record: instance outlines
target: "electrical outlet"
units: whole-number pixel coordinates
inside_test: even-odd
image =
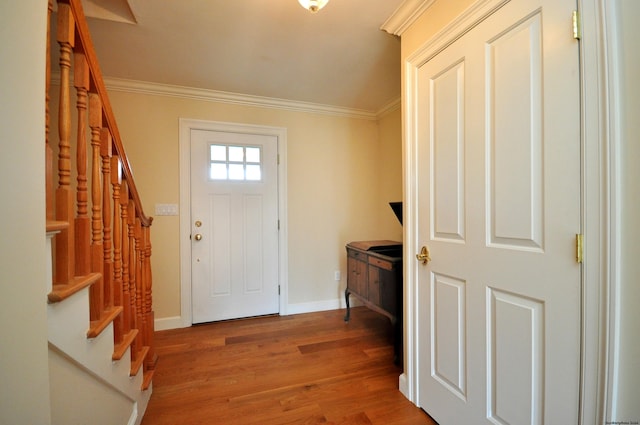
[[[341,274],[339,270],[336,270],[334,273],[334,277],[335,281],[340,281],[341,279]]]

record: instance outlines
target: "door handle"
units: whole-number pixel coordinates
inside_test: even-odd
[[[422,261],[423,264],[427,264],[431,259],[430,257],[428,248],[424,245],[421,249],[420,253],[416,255],[417,260]]]
[[[197,242],[198,241],[202,240],[202,235],[200,234],[195,234],[194,238]]]

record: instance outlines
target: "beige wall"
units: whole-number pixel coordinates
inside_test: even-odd
[[[397,201],[403,201],[402,182],[402,130],[401,111],[399,108],[381,118],[378,122],[380,137],[379,174],[378,172],[380,190],[379,194],[382,203]],[[390,210],[383,207],[381,220],[384,220],[384,228],[388,226],[396,232],[391,236],[393,240],[402,240],[402,227]]]
[[[45,236],[44,151],[44,80],[47,1],[43,0],[25,0],[18,2],[0,2],[0,36],[4,40],[0,45],[0,55],[3,59],[0,70],[0,218],[0,423],[15,425],[50,424],[49,382],[47,350]]]
[[[179,119],[183,118],[282,127],[287,129],[289,304],[304,304],[339,299],[345,284],[346,264],[344,245],[351,240],[387,238],[401,240],[402,230],[386,203],[401,199],[401,147],[399,111],[393,111],[377,121],[268,108],[252,107],[164,96],[112,91],[109,95],[147,214],[153,215],[156,202],[179,204]],[[180,316],[179,220],[177,216],[157,216],[152,227],[154,300],[156,319]],[[334,280],[334,270],[342,271],[342,283]]]

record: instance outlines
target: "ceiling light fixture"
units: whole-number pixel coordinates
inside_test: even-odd
[[[309,10],[310,12],[315,13],[321,9],[327,4],[329,0],[298,0],[299,2],[304,8]]]

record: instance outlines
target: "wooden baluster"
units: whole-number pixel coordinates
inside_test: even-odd
[[[69,5],[60,2],[58,10],[58,21],[57,40],[60,46],[60,87],[58,121],[59,142],[58,165],[58,187],[56,191],[56,219],[70,224],[73,220],[73,200],[70,186],[71,172],[71,148],[70,143],[71,121],[70,98],[70,83],[71,53],[74,45],[75,23]],[[69,226],[57,235],[56,242],[55,284],[68,284],[74,275],[74,264],[73,227]]]
[[[53,9],[53,0],[48,0],[48,5],[46,53],[46,72],[45,99],[45,111],[46,115],[45,124],[45,164],[46,198],[46,220],[55,220],[54,201],[53,163],[53,151],[49,141],[50,129],[50,94],[51,72],[51,45],[50,40],[51,24],[51,20]]]
[[[91,254],[91,271],[103,274],[102,220],[101,159],[100,155],[101,145],[102,117],[103,116],[101,99],[97,93],[89,93],[89,123],[91,131],[92,160],[91,164],[92,208],[91,231],[92,229]],[[100,319],[104,306],[104,279],[102,278],[90,288],[90,320],[95,321]]]
[[[123,291],[121,245],[121,237],[122,235],[120,217],[120,194],[122,179],[120,158],[114,155],[111,159],[111,178],[113,202],[113,286],[114,306],[123,306]],[[123,315],[121,314],[114,319],[114,343],[119,344],[122,342],[124,333],[123,330]]]
[[[136,321],[139,332],[137,339],[138,341],[138,353],[142,350],[144,346],[144,303],[144,285],[143,274],[144,266],[143,262],[144,252],[144,248],[142,236],[142,229],[140,219],[136,217],[134,233],[135,237],[136,261]]]
[[[129,195],[127,182],[125,179],[121,187],[120,200],[121,219],[122,227],[121,234],[122,247],[121,245],[122,259],[122,278],[123,298],[122,302],[123,310],[123,333],[128,334],[131,330],[131,297],[129,283],[129,255],[128,212]]]
[[[87,120],[87,97],[90,81],[89,67],[84,53],[77,51],[74,57],[74,83],[77,94],[77,140],[76,153],[77,183],[77,215],[75,221],[75,275],[84,276],[90,274],[90,220],[88,215],[87,162],[87,140],[86,136]]]
[[[137,252],[135,232],[135,227],[136,219],[135,206],[133,200],[129,200],[127,209],[128,221],[129,251],[129,282],[130,292],[131,329],[139,330],[138,323],[137,304],[138,306],[137,295],[137,289],[138,283],[137,276],[138,272],[137,261]],[[140,343],[141,338],[139,331],[138,334],[134,340],[131,351],[132,361],[136,360],[137,354],[142,347]]]
[[[145,341],[144,345],[150,348],[149,349],[145,361],[145,370],[149,371],[154,369],[157,362],[157,354],[155,353],[153,341],[154,325],[154,314],[152,306],[152,278],[151,259],[152,249],[150,236],[150,227],[146,226],[143,230],[145,248],[144,255],[144,268],[145,274],[144,283],[145,295],[144,299],[145,305]]]
[[[106,128],[101,129],[101,141],[102,173],[103,177],[102,184],[103,194],[102,198],[103,238],[103,267],[104,301],[103,310],[107,311],[112,309],[114,305],[113,280],[112,244],[111,227],[111,212],[110,179],[112,148],[112,139],[110,131]]]

